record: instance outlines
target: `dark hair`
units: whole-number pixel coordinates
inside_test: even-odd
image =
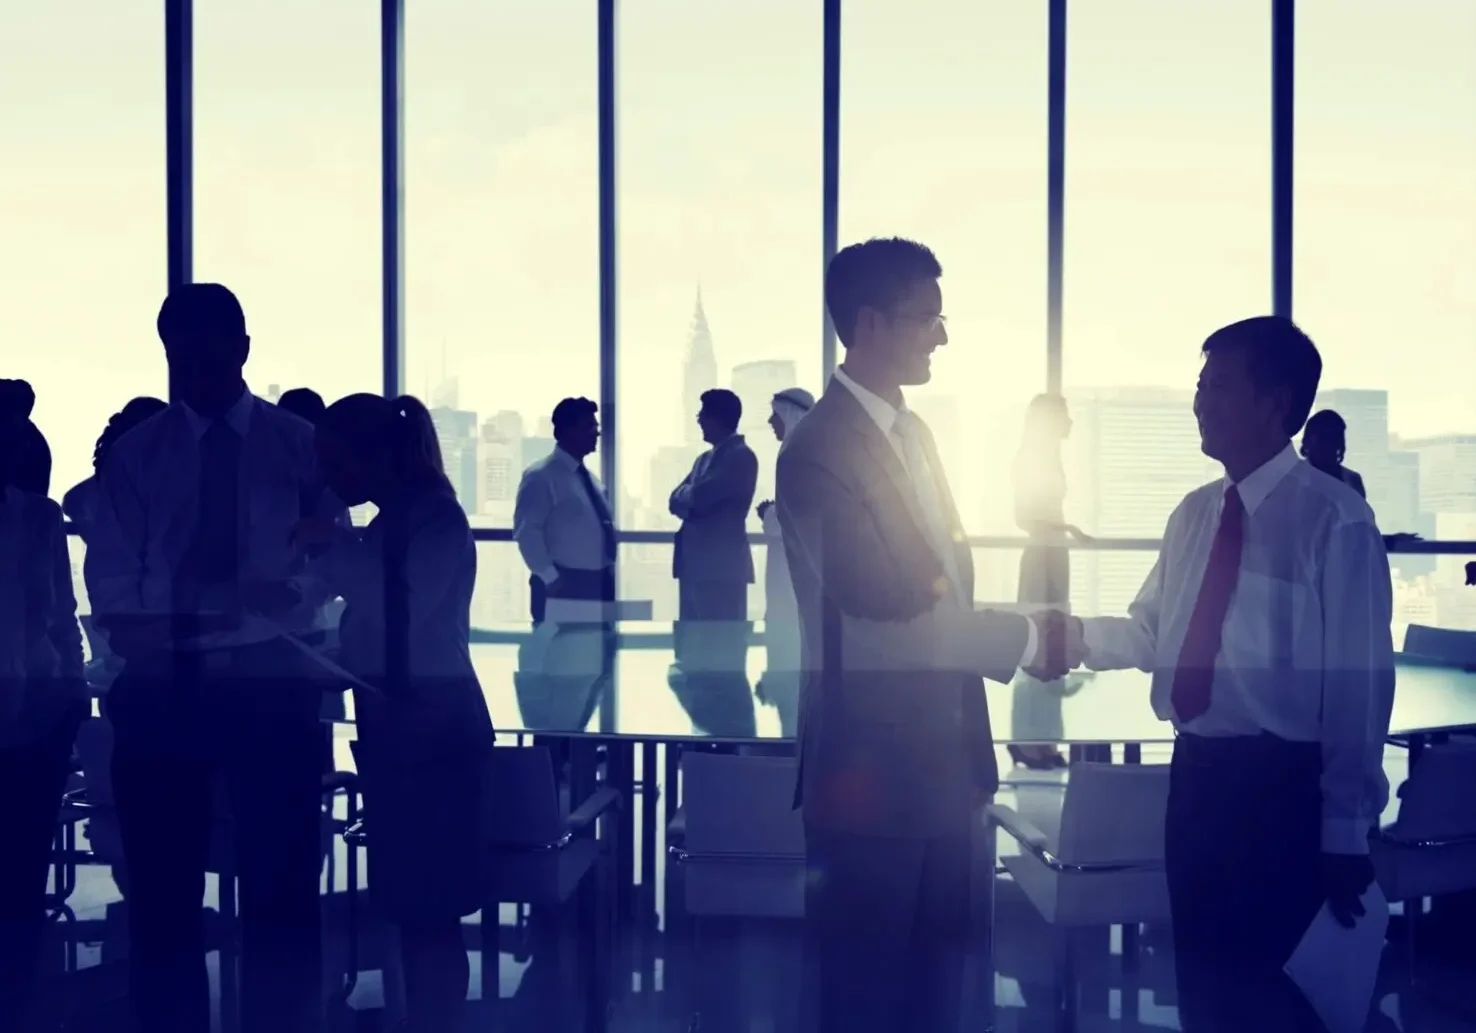
[[[318,393],[308,388],[294,388],[282,393],[277,403],[279,407],[314,424],[318,423],[326,409],[324,401]]]
[[[26,380],[0,380],[0,488],[12,485],[20,490],[44,496],[49,493],[52,458],[45,436],[30,419],[35,404],[35,392]]]
[[[327,407],[318,425],[320,429],[358,447],[387,453],[400,476],[408,478],[437,478],[448,486],[437,433],[429,412],[419,400],[407,394],[391,400],[379,395],[360,393],[347,396]]]
[[[597,403],[585,397],[570,397],[562,399],[554,408],[551,417],[555,440],[561,438],[563,433],[587,419],[595,417],[598,411]]]
[[[1288,397],[1288,407],[1283,428],[1288,437],[1295,436],[1303,427],[1315,401],[1322,368],[1320,354],[1311,339],[1289,319],[1281,316],[1262,316],[1239,321],[1214,332],[1203,344],[1204,355],[1239,351],[1246,356],[1247,367],[1252,383],[1262,390],[1286,390]]]
[[[942,274],[942,267],[933,252],[924,244],[898,237],[872,239],[843,248],[831,260],[826,271],[824,287],[826,306],[837,335],[844,345],[849,346],[860,310],[867,307],[882,311],[896,304],[907,289],[919,282],[938,279]]]
[[[1310,432],[1323,429],[1345,436],[1347,427],[1346,422],[1335,410],[1328,409],[1317,412],[1306,421],[1305,432]]]
[[[114,444],[130,430],[167,408],[167,403],[157,398],[141,396],[131,400],[118,412],[111,417],[95,445],[93,456],[93,470],[100,471]]]
[[[703,392],[700,397],[702,410],[718,421],[728,430],[736,430],[742,418],[742,403],[738,395],[727,389],[716,388]]]
[[[204,340],[222,340],[237,341],[247,336],[244,312],[237,298],[228,288],[216,283],[193,283],[180,286],[172,290],[161,305],[156,324],[158,335],[167,348]]]

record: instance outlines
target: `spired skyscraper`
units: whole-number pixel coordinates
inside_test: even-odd
[[[683,379],[683,407],[684,435],[682,440],[689,446],[700,446],[702,442],[700,431],[695,422],[702,394],[717,386],[718,367],[712,337],[704,310],[701,289],[699,284],[689,332]]]

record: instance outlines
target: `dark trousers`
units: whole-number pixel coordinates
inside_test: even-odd
[[[1214,738],[1181,735],[1175,743],[1166,824],[1166,870],[1172,913],[1181,1026],[1187,1033],[1316,1032],[1324,1028],[1283,967],[1325,900],[1321,875],[1321,758],[1318,744],[1290,743],[1270,736]]]
[[[207,1033],[210,1007],[202,911],[206,871],[227,862],[237,876],[240,925],[242,1028],[246,1033],[293,1033],[318,1029],[321,1019],[321,968],[319,882],[322,859],[320,691],[296,653],[283,644],[268,644],[205,656],[181,653],[128,664],[110,692],[107,712],[115,728],[114,789],[128,881],[131,994],[140,1027],[153,1033]],[[211,857],[212,830],[222,817],[211,810],[223,798],[230,832],[229,858]]]
[[[613,602],[616,598],[616,589],[613,570],[609,568],[596,571],[560,567],[559,592],[551,597],[547,586],[538,575],[530,575],[530,616],[535,625],[545,621],[548,598],[587,600]]]
[[[0,828],[4,844],[0,851],[0,1030],[19,1030],[33,995],[45,925],[46,893],[52,846],[56,836],[61,801],[70,769],[70,758],[76,730],[87,709],[83,703],[43,733],[21,744],[0,749]]]
[[[822,1033],[956,1033],[960,1018],[971,907],[971,842],[966,821],[958,834],[935,838],[895,838],[806,830],[807,863],[810,870],[806,893],[806,995],[817,1020],[815,1028]]]

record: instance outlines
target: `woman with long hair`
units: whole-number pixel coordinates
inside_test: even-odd
[[[4,848],[0,850],[0,1030],[21,1029],[31,1000],[45,924],[45,900],[50,854],[76,730],[88,711],[82,649],[65,531],[59,506],[35,491],[33,424],[16,408],[0,413],[0,788],[0,827],[5,830]]]
[[[1018,587],[1018,601],[1022,606],[1040,609],[1068,609],[1070,604],[1070,562],[1068,537],[1084,542],[1090,539],[1077,527],[1065,521],[1064,504],[1067,491],[1062,452],[1072,426],[1066,402],[1060,395],[1046,393],[1034,398],[1027,409],[1025,426],[1014,469],[1016,522],[1030,539],[1022,555]],[[1043,686],[1022,672],[1017,678],[1026,680],[1025,693],[1017,693],[1016,733],[1024,731],[1018,718],[1056,701],[1051,718],[1044,721],[1027,720],[1035,734],[1059,735],[1059,688]],[[1060,768],[1066,759],[1049,743],[1009,746],[1011,756],[1018,764],[1037,769]]]
[[[354,690],[359,740],[354,744],[364,794],[372,900],[399,929],[408,1019],[416,1033],[449,1033],[460,1028],[470,972],[459,921],[484,905],[490,758],[495,733],[469,653],[470,611],[476,576],[476,547],[466,517],[444,473],[435,431],[426,408],[416,399],[357,394],[329,405],[317,427],[317,453],[327,485],[349,507],[374,502],[378,513],[362,531],[322,520],[300,525],[297,541],[317,554],[313,566],[344,599],[339,663],[364,685]]]
[[[1359,474],[1343,465],[1346,452],[1346,422],[1335,410],[1320,410],[1309,418],[1303,431],[1300,449],[1301,454],[1313,467],[1345,483],[1366,500],[1367,495],[1363,480]]]

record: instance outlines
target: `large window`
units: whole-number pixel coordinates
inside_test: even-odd
[[[539,4],[421,0],[406,6],[406,372],[408,388],[431,404],[448,472],[475,525],[510,527],[521,471],[553,449],[550,413],[563,396],[599,397],[596,27],[593,6],[576,0],[552,0]],[[483,551],[479,584],[498,586],[479,595],[479,621],[526,620],[527,572],[511,546]]]
[[[195,5],[194,106],[194,279],[225,283],[241,298],[253,342],[247,377],[258,396],[302,386],[316,389],[329,403],[348,393],[381,389],[380,43],[378,6],[351,0],[323,0],[306,4],[290,0],[197,0]]]
[[[934,384],[908,392],[909,405],[930,423],[967,531],[977,534],[1015,535],[1013,457],[1019,444],[1026,406],[1046,385],[1046,145],[1047,27],[1043,6],[999,0],[936,0],[907,7],[887,0],[848,0],[842,21],[841,166],[839,210],[841,246],[875,236],[906,236],[927,243],[941,260],[949,343],[934,359]],[[981,592],[996,565],[1003,581],[988,588],[988,598],[1011,598],[1015,575],[1006,557],[981,554]]]
[[[822,318],[821,218],[822,4],[775,0],[729,5],[649,0],[621,7],[618,57],[619,165],[619,469],[626,527],[673,528],[666,501],[703,447],[695,421],[700,392],[713,387],[732,388],[745,405],[742,430],[760,458],[758,501],[771,493],[777,443],[766,424],[772,394],[792,385],[819,392]],[[656,601],[658,615],[668,615],[676,600],[668,546],[653,546],[622,564],[623,594]],[[762,612],[762,584],[750,591],[751,610]]]
[[[48,438],[53,456],[51,492],[55,499],[90,473],[93,445],[110,415],[135,395],[165,395],[168,385],[153,322],[166,287],[163,27],[159,4],[134,0],[81,0],[67,5],[10,3],[0,9],[0,140],[5,155],[0,161],[0,312],[5,320],[0,376],[29,379],[38,399],[32,416]]]
[[[1323,406],[1338,410],[1348,423],[1348,465],[1360,472],[1384,530],[1417,530],[1442,539],[1476,540],[1476,410],[1471,387],[1476,363],[1476,5],[1446,0],[1411,0],[1393,9],[1374,0],[1302,0],[1298,3],[1294,314],[1320,345],[1325,361]],[[1396,598],[1406,620],[1476,629],[1476,596],[1464,586],[1463,556],[1430,562],[1396,558]]]
[[[1169,0],[1115,0],[1071,5],[1068,32],[1063,375],[1075,426],[1067,450],[1067,517],[1092,533],[1109,537],[1158,537],[1173,506],[1189,491],[1220,472],[1201,454],[1191,404],[1203,340],[1227,322],[1271,310],[1271,21],[1265,4],[1184,4]],[[1104,553],[1079,556],[1072,600],[1084,613],[1122,612],[1152,563],[1152,553]]]

